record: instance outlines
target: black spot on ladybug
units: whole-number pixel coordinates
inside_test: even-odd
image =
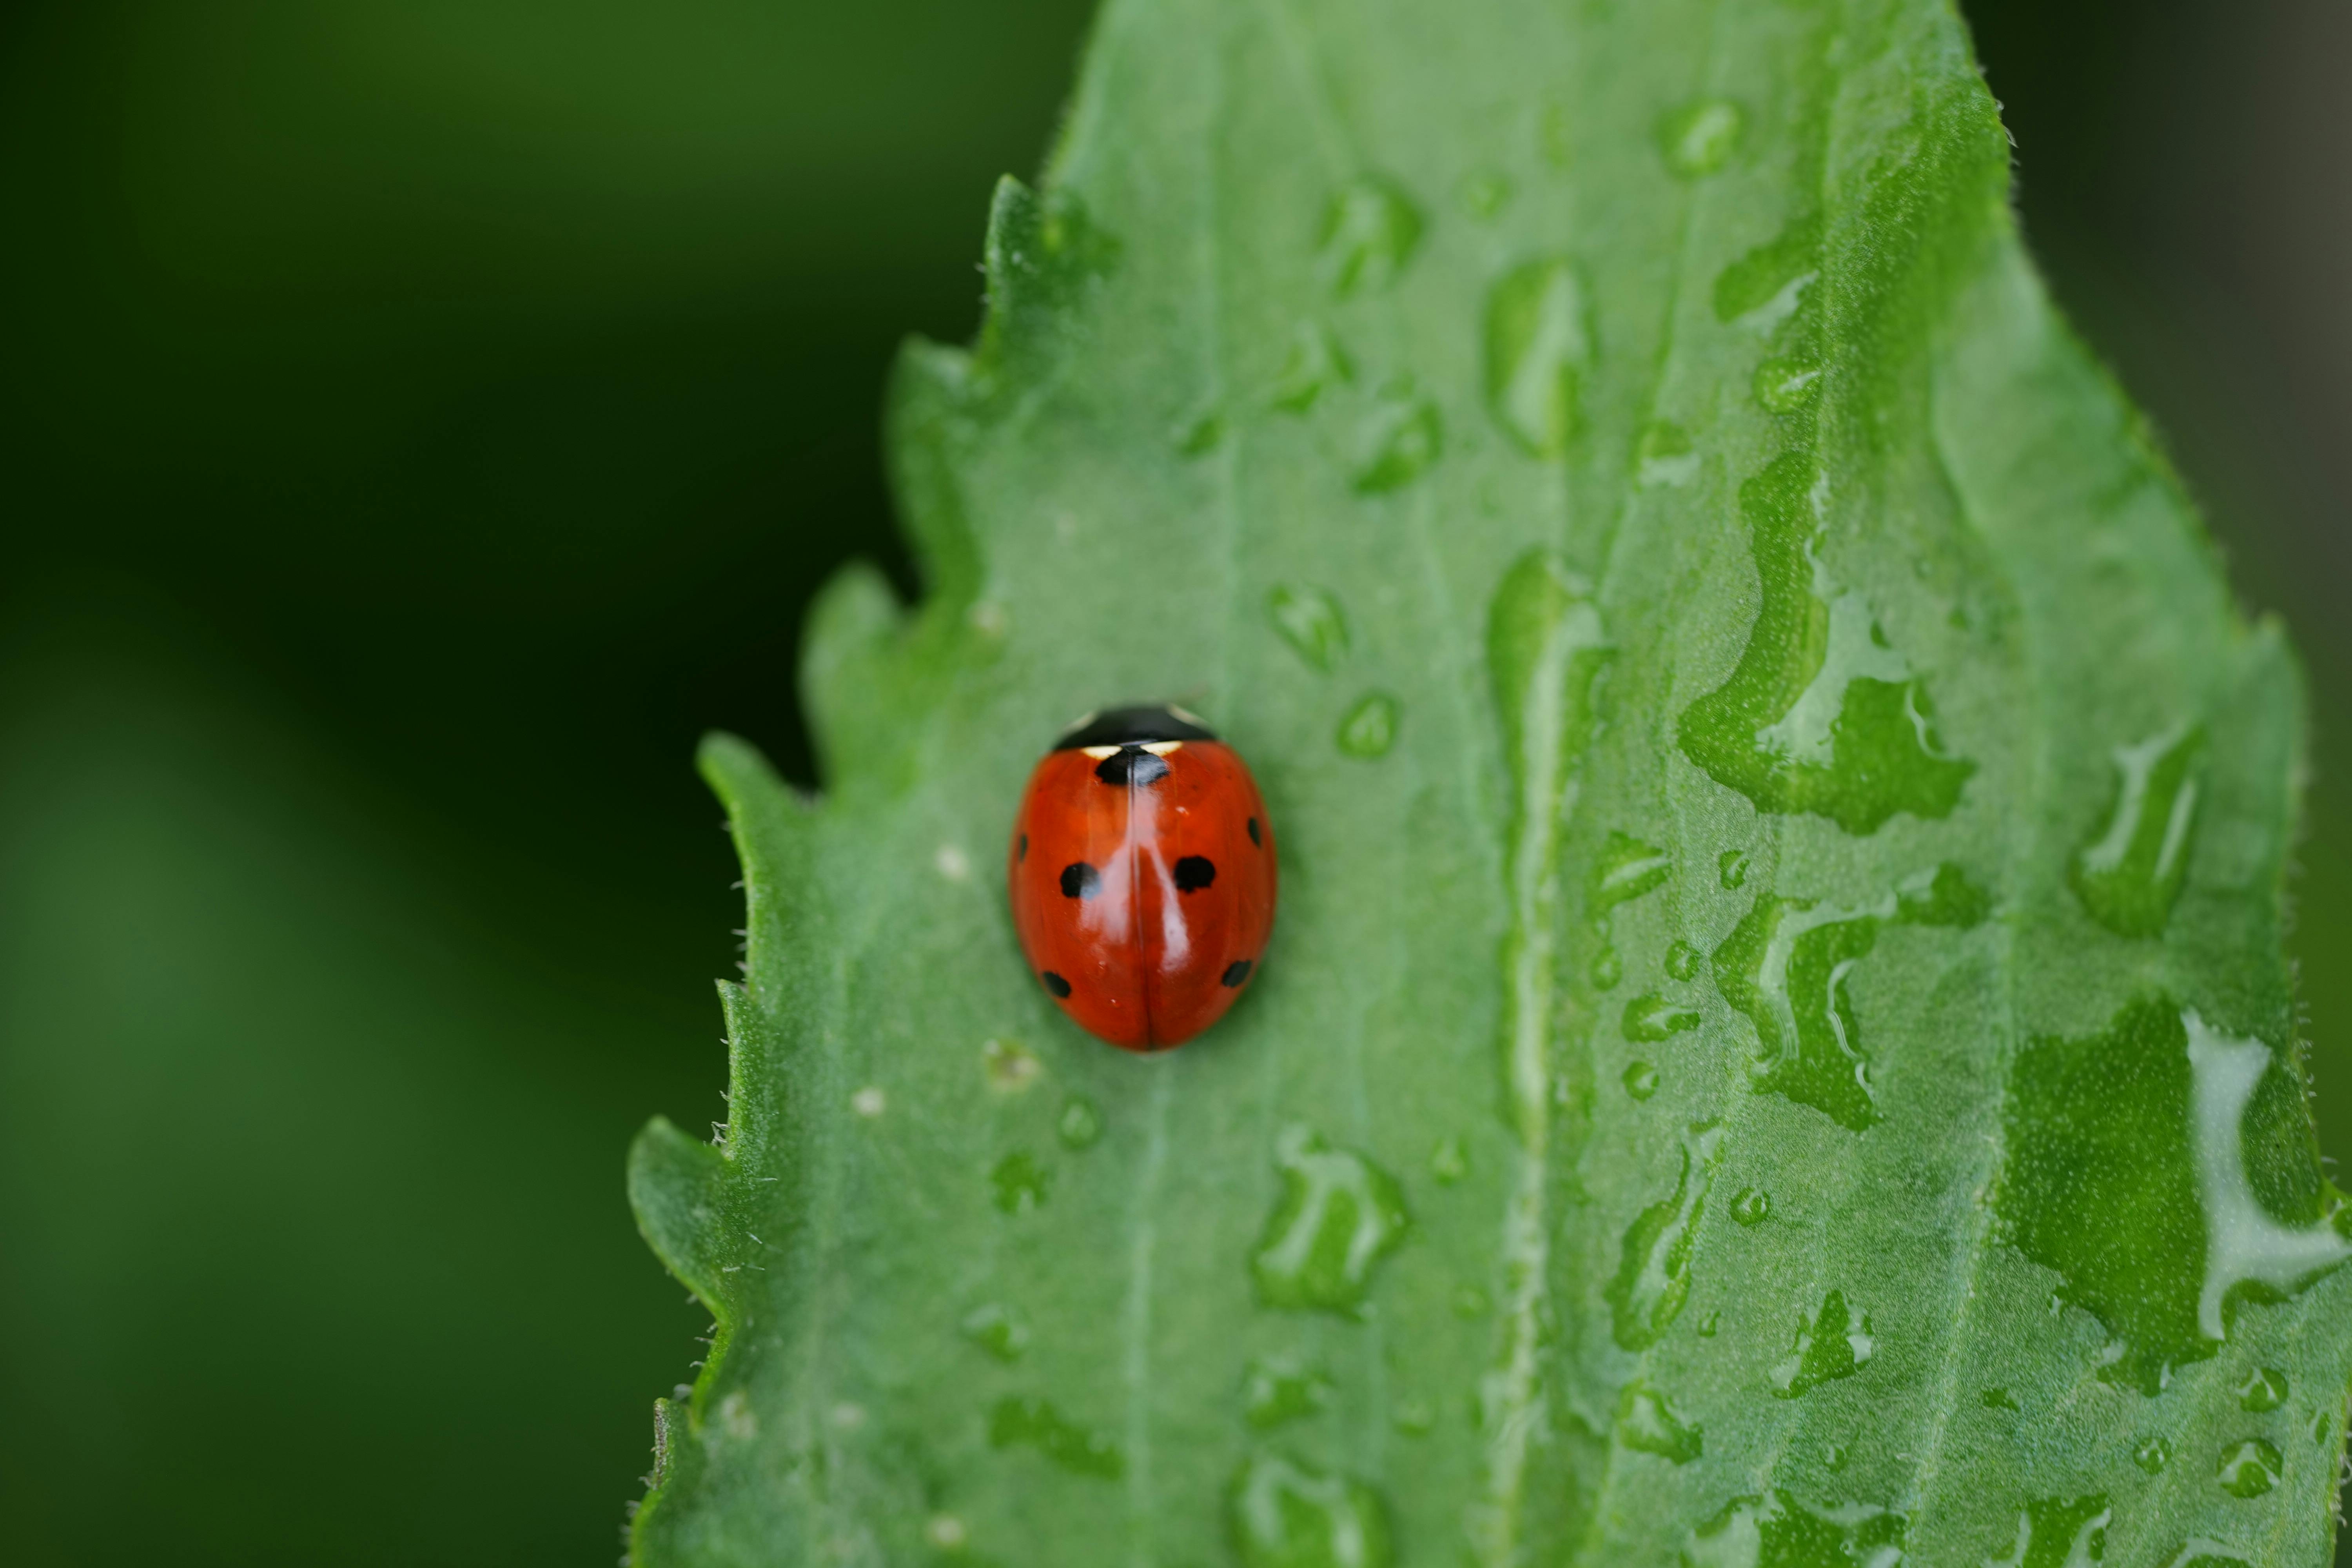
[[[1236,960],[1227,967],[1222,976],[1222,984],[1228,988],[1237,988],[1246,981],[1253,968],[1252,961],[1245,960]]]
[[[1021,834],[1018,839],[1016,856],[1016,860],[1024,861],[1028,844],[1028,837],[1024,834]],[[1255,837],[1255,826],[1253,821],[1253,835]]]
[[[1059,880],[1061,891],[1066,898],[1079,899],[1094,896],[1100,889],[1100,877],[1096,868],[1088,863],[1081,861],[1067,865],[1061,873]]]
[[[1180,858],[1173,868],[1175,883],[1180,892],[1188,893],[1212,886],[1216,875],[1216,869],[1213,862],[1204,857],[1188,856]]]
[[[1103,759],[1095,769],[1096,776],[1106,784],[1124,786],[1130,783],[1147,785],[1156,783],[1170,773],[1169,765],[1161,757],[1135,745],[1129,745]]]
[[[1072,988],[1070,983],[1061,975],[1052,971],[1043,971],[1040,977],[1047,990],[1057,998],[1067,998],[1071,994]]]
[[[1254,846],[1262,846],[1262,839],[1258,821],[1254,816],[1246,819],[1246,829],[1249,837]]]

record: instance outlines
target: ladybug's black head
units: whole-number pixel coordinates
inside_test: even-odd
[[[1054,750],[1089,749],[1103,747],[1137,747],[1154,742],[1186,741],[1215,741],[1218,737],[1197,716],[1171,704],[1129,706],[1106,709],[1084,716],[1062,733]]]

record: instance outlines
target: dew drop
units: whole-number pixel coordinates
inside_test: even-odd
[[[1595,952],[1589,967],[1589,980],[1596,990],[1607,992],[1622,982],[1623,968],[1622,957],[1613,946],[1604,943]]]
[[[1454,1185],[1465,1177],[1469,1169],[1468,1152],[1465,1141],[1458,1134],[1439,1141],[1433,1150],[1429,1163],[1432,1176],[1443,1185]]]
[[[1895,1568],[1904,1559],[1905,1516],[1872,1505],[1848,1504],[1811,1510],[1782,1489],[1765,1497],[1738,1497],[1694,1531],[1682,1557],[1685,1568]]]
[[[1682,1139],[1680,1170],[1673,1194],[1644,1209],[1629,1226],[1622,1239],[1620,1267],[1606,1293],[1612,1307],[1613,1337],[1622,1348],[1638,1352],[1656,1342],[1681,1310],[1688,1296],[1690,1254],[1722,1142],[1722,1129],[1709,1123],[1687,1129]]]
[[[1622,1074],[1622,1082],[1628,1095],[1637,1101],[1645,1101],[1656,1092],[1660,1079],[1658,1070],[1653,1064],[1638,1060],[1629,1064]]]
[[[1824,1468],[1832,1473],[1842,1472],[1846,1467],[1852,1457],[1852,1449],[1850,1445],[1832,1444],[1828,1446],[1823,1456]]]
[[[1328,1475],[1279,1454],[1262,1451],[1247,1460],[1230,1486],[1228,1502],[1234,1540],[1244,1568],[1387,1568],[1393,1557],[1385,1512],[1378,1495],[1365,1484],[1345,1476]]]
[[[851,1097],[851,1107],[857,1116],[870,1120],[879,1118],[887,1110],[887,1095],[879,1087],[868,1086],[856,1090]]]
[[[2070,866],[2070,881],[2089,912],[2106,928],[2127,937],[2155,937],[2163,931],[2187,877],[2200,793],[2196,769],[2204,741],[2202,730],[2181,724],[2137,743],[2116,747],[2111,754],[2117,776],[2115,796],[2102,829],[2081,847]]]
[[[1414,481],[1436,462],[1443,450],[1443,422],[1435,402],[1417,391],[1409,380],[1398,380],[1381,388],[1361,426],[1359,439],[1361,457],[1353,475],[1353,487],[1359,493],[1380,494],[1397,490]]]
[[[1392,182],[1369,174],[1352,181],[1335,193],[1326,210],[1319,247],[1327,283],[1336,297],[1346,299],[1360,291],[1377,291],[1389,286],[1409,263],[1425,227],[1418,208]]]
[[[1693,180],[1717,172],[1738,150],[1744,134],[1746,116],[1739,105],[1720,98],[1696,100],[1668,115],[1658,127],[1658,142],[1668,167],[1678,177]]]
[[[2008,1388],[1994,1387],[1982,1390],[1979,1400],[1984,1408],[2012,1412],[2017,1412],[2021,1408]]]
[[[1710,1313],[1699,1322],[1696,1331],[1700,1338],[1716,1338],[1719,1326],[1720,1312]]]
[[[1255,1357],[1248,1364],[1244,1384],[1244,1407],[1246,1419],[1253,1427],[1263,1431],[1315,1415],[1323,1409],[1334,1386],[1330,1380],[1318,1370],[1285,1357]]]
[[[940,1514],[931,1517],[926,1523],[924,1532],[926,1542],[942,1552],[961,1552],[968,1542],[970,1533],[963,1521],[954,1515]]]
[[[1221,411],[1210,408],[1181,423],[1173,433],[1173,443],[1179,455],[1187,458],[1196,458],[1213,451],[1223,439],[1228,426]]]
[[[2284,1403],[2289,1394],[2289,1382],[2284,1373],[2273,1369],[2262,1368],[2252,1371],[2238,1390],[2241,1407],[2245,1411],[2256,1413],[2265,1412],[2277,1408]]]
[[[1414,1395],[1399,1400],[1392,1412],[1391,1426],[1400,1434],[1410,1436],[1423,1436],[1434,1429],[1437,1417],[1436,1408],[1430,1401]]]
[[[2292,1068],[2260,1039],[2236,1038],[2211,1028],[2197,1012],[2156,996],[2126,1005],[2100,1034],[2029,1039],[2012,1068],[2004,1113],[2005,1172],[1994,1194],[1996,1211],[2011,1245],[2061,1277],[2060,1299],[2097,1317],[2114,1340],[2098,1376],[2158,1394],[2176,1367],[2210,1357],[2227,1337],[2233,1303],[2246,1289],[2292,1295],[2352,1253],[2329,1219]],[[2267,1185],[2258,1195],[2249,1168],[2263,1171]]]
[[[1626,834],[1613,830],[1608,835],[1591,872],[1587,910],[1596,921],[1619,905],[1637,900],[1664,884],[1672,871],[1671,858],[1659,848]]]
[[[1737,889],[1744,885],[1749,870],[1749,858],[1743,850],[1725,850],[1718,858],[1718,875],[1720,885],[1727,890]]]
[[[1628,1041],[1657,1042],[1699,1027],[1702,1015],[1691,1005],[1668,1000],[1658,994],[1649,992],[1628,1002],[1621,1020],[1621,1032]]]
[[[2152,1476],[2159,1473],[2168,1465],[2173,1454],[2173,1447],[2168,1438],[2161,1436],[2148,1437],[2136,1447],[2132,1456],[2135,1463],[2147,1473]]]
[[[1822,230],[1818,212],[1804,214],[1786,226],[1780,235],[1725,268],[1713,283],[1712,304],[1717,320],[1727,323],[1738,321],[1760,331],[1770,332],[1798,310],[1805,292],[1819,277]]]
[[[1351,707],[1340,723],[1337,738],[1339,748],[1349,756],[1369,760],[1385,755],[1394,744],[1402,710],[1396,699],[1387,693],[1375,691],[1363,696]]]
[[[748,1441],[758,1436],[759,1425],[745,1391],[738,1389],[730,1392],[719,1403],[717,1413],[720,1428],[730,1438],[739,1441]]]
[[[1627,1385],[1620,1400],[1617,1428],[1619,1441],[1630,1449],[1659,1456],[1678,1466],[1699,1458],[1703,1450],[1703,1430],[1696,1423],[1686,1423],[1664,1396],[1641,1382]]]
[[[1889,646],[1866,598],[1833,579],[1822,555],[1827,491],[1824,477],[1809,454],[1791,449],[1740,485],[1738,508],[1747,525],[1762,600],[1737,668],[1722,685],[1685,707],[1677,722],[1677,742],[1691,761],[1766,812],[1825,816],[1850,835],[1867,835],[1901,811],[1927,820],[1949,816],[1975,764],[1944,752],[1925,684],[1900,650]]]
[[[1755,1026],[1758,1040],[1757,1058],[1748,1065],[1752,1088],[1815,1108],[1849,1131],[1861,1131],[1880,1120],[1867,1059],[1846,983],[1848,973],[1874,948],[1882,919],[1895,912],[1893,899],[1875,909],[1851,910],[1809,901],[1761,897],[1714,955],[1712,969],[1724,999]]]
[[[1074,1473],[1107,1479],[1119,1479],[1125,1469],[1123,1452],[1109,1438],[1072,1423],[1048,1400],[1006,1397],[992,1407],[989,1426],[989,1444],[997,1450],[1017,1446],[1034,1447],[1056,1466]]]
[[[988,1303],[974,1308],[962,1318],[960,1328],[965,1337],[993,1358],[1009,1363],[1021,1358],[1030,1342],[1030,1331],[1024,1321],[1013,1310],[1000,1303]]]
[[[1764,360],[1753,375],[1752,389],[1759,404],[1770,413],[1784,415],[1796,414],[1810,406],[1822,391],[1822,367],[1807,358],[1778,357]]]
[[[991,1089],[1000,1093],[1011,1093],[1026,1089],[1035,1081],[1043,1068],[1035,1055],[1015,1040],[992,1038],[983,1043],[982,1049],[983,1070]]]
[[[1772,1207],[1769,1194],[1761,1189],[1750,1187],[1742,1189],[1733,1199],[1729,1210],[1734,1220],[1743,1226],[1754,1226],[1769,1217]]]
[[[1251,1264],[1258,1297],[1269,1306],[1291,1310],[1318,1310],[1351,1316],[1361,1310],[1378,1263],[1401,1243],[1409,1222],[1401,1190],[1391,1176],[1352,1151],[1331,1147],[1308,1129],[1294,1123],[1280,1133],[1276,1154],[1284,1186]]]
[[[1345,617],[1339,602],[1330,595],[1318,588],[1277,585],[1269,593],[1268,612],[1276,630],[1300,658],[1318,670],[1328,671],[1349,647],[1349,637]]]
[[[1664,962],[1664,972],[1674,980],[1687,982],[1696,977],[1701,957],[1696,947],[1686,942],[1677,941],[1669,947]]]
[[[991,1173],[995,1206],[1007,1215],[1027,1213],[1042,1205],[1046,1200],[1052,1173],[1024,1150],[1016,1150],[1001,1158]]]
[[[1696,476],[1700,461],[1688,434],[1681,426],[1668,422],[1654,422],[1644,427],[1636,448],[1636,483],[1644,488],[1680,488]]]
[[[1578,427],[1580,384],[1592,355],[1590,292],[1574,263],[1557,258],[1528,263],[1506,275],[1490,291],[1485,318],[1486,389],[1489,408],[1499,425],[1526,453],[1541,458],[1564,456]]]
[[[2074,1499],[2047,1499],[2029,1502],[2020,1515],[2017,1537],[2010,1555],[1988,1562],[1987,1568],[2086,1568],[2104,1560],[2106,1530],[2113,1514],[2104,1493]]]
[[[2265,1495],[2278,1484],[2282,1475],[2283,1459],[2279,1450],[2266,1439],[2253,1438],[2232,1444],[2222,1451],[2217,1469],[2217,1479],[2223,1490],[2237,1498],[2250,1500]]]
[[[2192,1538],[2162,1564],[2162,1568],[2252,1568],[2246,1560],[2224,1544],[2204,1538]]]
[[[1473,218],[1488,219],[1499,214],[1511,199],[1514,188],[1507,177],[1499,172],[1490,169],[1475,172],[1464,180],[1460,193],[1463,207]]]
[[[1875,1345],[1869,1317],[1851,1310],[1842,1291],[1830,1291],[1819,1313],[1811,1320],[1801,1320],[1792,1342],[1790,1354],[1770,1370],[1770,1380],[1777,1397],[1798,1398],[1822,1383],[1851,1377],[1870,1361]]]
[[[1075,1152],[1089,1149],[1099,1141],[1103,1131],[1102,1118],[1097,1109],[1089,1099],[1074,1095],[1066,1100],[1056,1124],[1057,1137],[1064,1146]]]
[[[1296,414],[1307,412],[1329,385],[1353,382],[1354,367],[1343,347],[1327,327],[1315,321],[1301,322],[1294,331],[1289,350],[1268,400],[1275,408]]]

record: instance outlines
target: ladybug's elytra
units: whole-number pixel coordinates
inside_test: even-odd
[[[1256,972],[1272,928],[1276,897],[1275,839],[1255,782],[1240,756],[1195,717],[1176,707],[1107,709],[1068,729],[1033,773],[1021,805],[1009,853],[1008,877],[1014,925],[1033,973],[1069,1016],[1094,1035],[1123,1049],[1147,1053],[1179,1046],[1218,1020]]]

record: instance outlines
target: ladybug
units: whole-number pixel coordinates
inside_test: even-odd
[[[1244,760],[1196,717],[1173,706],[1138,706],[1097,711],[1071,726],[1035,767],[1023,797],[1007,858],[1013,924],[1031,969],[1068,1016],[1097,1037],[1122,1049],[1149,1053],[1179,1046],[1218,1020],[1256,973],[1272,928],[1276,897],[1276,846],[1265,806]]]

